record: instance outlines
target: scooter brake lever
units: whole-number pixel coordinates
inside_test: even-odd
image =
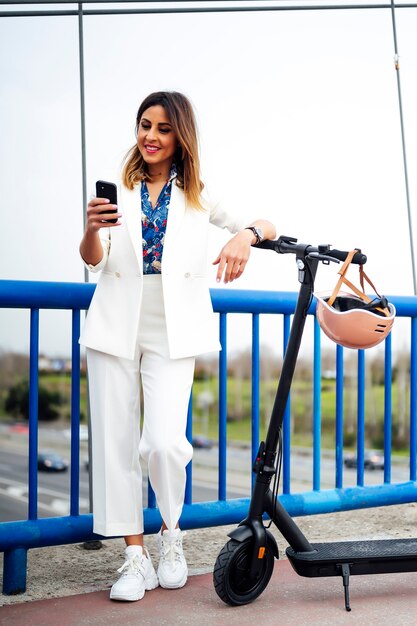
[[[312,252],[307,255],[307,258],[313,258],[319,260],[320,260],[325,264],[330,264],[330,262],[334,262],[339,263],[341,262],[337,259],[331,256],[326,255],[318,252]]]

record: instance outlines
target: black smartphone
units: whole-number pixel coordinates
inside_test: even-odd
[[[105,198],[109,200],[111,204],[117,205],[117,188],[116,184],[101,180],[96,181],[96,197]],[[118,210],[109,210],[101,211],[101,213],[116,213]],[[104,220],[105,222],[110,223],[117,223],[117,218],[115,219]]]

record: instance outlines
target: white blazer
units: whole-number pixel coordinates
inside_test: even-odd
[[[241,218],[232,216],[217,205],[207,203],[207,210],[201,211],[186,207],[184,192],[176,186],[174,179],[172,186],[171,197],[161,265],[163,292],[170,357],[174,359],[186,357],[220,349],[217,317],[213,312],[208,286],[207,271],[207,250],[209,222],[235,233],[248,225]],[[88,312],[80,339],[81,345],[126,359],[134,358],[142,295],[143,278],[141,204],[140,184],[131,191],[119,183],[118,209],[122,215],[122,226],[100,230],[100,238],[103,248],[103,258],[96,266],[86,265],[91,272],[101,272]]]

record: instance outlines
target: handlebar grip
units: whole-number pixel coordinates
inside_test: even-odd
[[[344,251],[335,249],[332,249],[325,253],[325,254],[339,260],[340,261],[344,261],[347,257],[349,253],[348,251]],[[352,263],[361,265],[365,264],[367,260],[367,256],[359,251],[352,257]]]
[[[278,252],[278,240],[270,240],[266,239],[261,242],[256,244],[252,247],[263,249],[268,249],[273,250]]]

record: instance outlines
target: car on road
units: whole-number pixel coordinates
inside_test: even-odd
[[[367,469],[374,470],[379,469],[384,470],[384,457],[382,452],[376,451],[366,451],[364,455],[364,468]],[[344,465],[348,468],[357,468],[357,454],[349,454],[344,459]]]
[[[69,465],[67,461],[62,458],[61,456],[56,453],[50,452],[44,453],[38,453],[37,463],[38,471],[47,471],[56,472],[67,471]]]

